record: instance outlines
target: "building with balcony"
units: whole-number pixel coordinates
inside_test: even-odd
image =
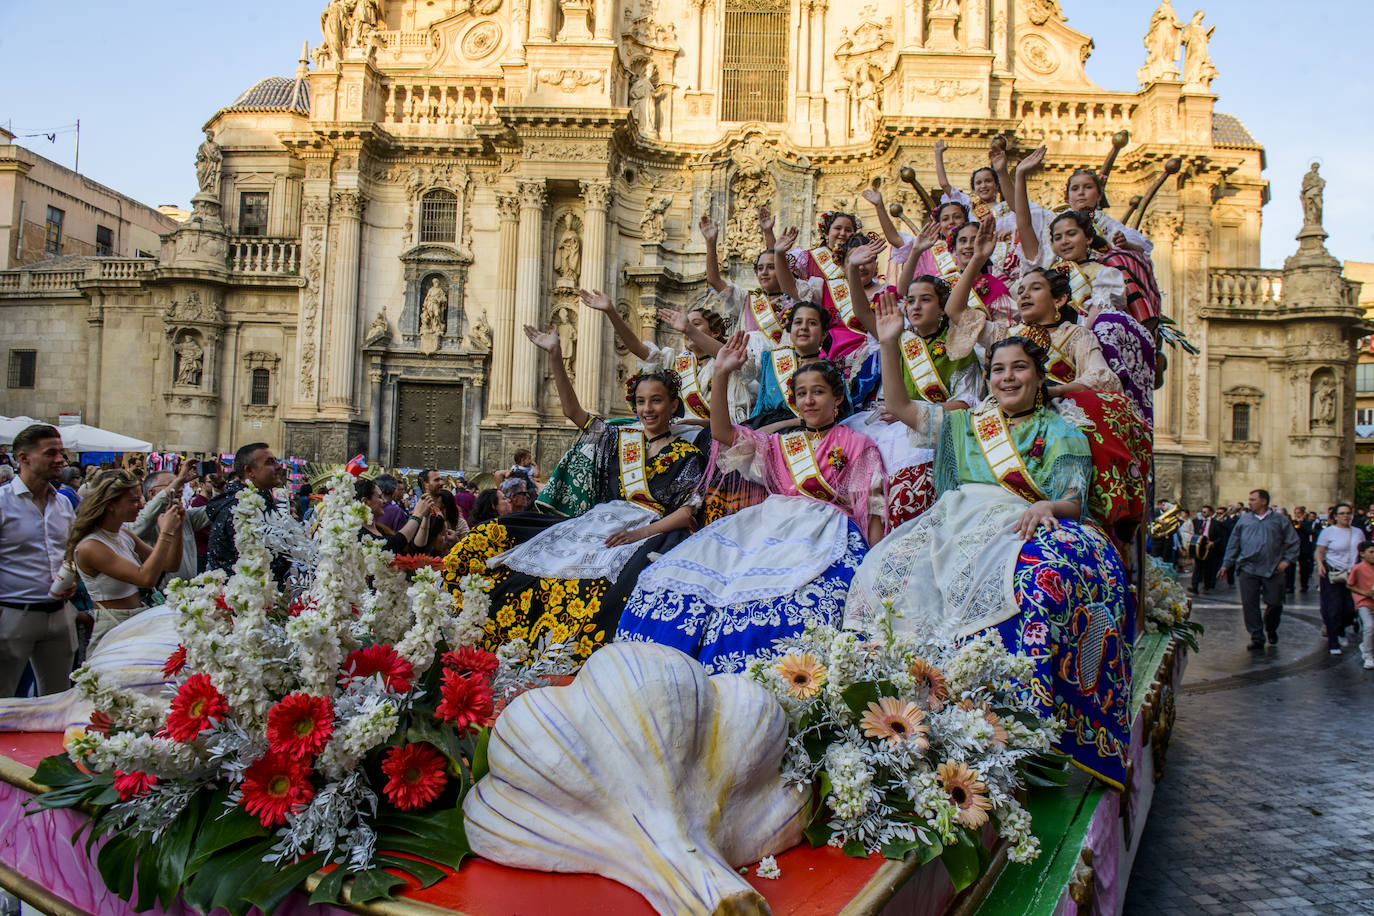
[[[1111,212],[1120,218],[1174,157],[1182,163],[1143,213],[1166,313],[1201,350],[1196,357],[1172,350],[1155,407],[1157,492],[1195,506],[1266,484],[1285,493],[1337,493],[1351,488],[1357,340],[1369,331],[1340,267],[1311,233],[1284,272],[1259,269],[1261,209],[1268,200],[1263,147],[1236,116],[1217,110],[1210,58],[1182,66],[1151,52],[1136,88],[1099,88],[1082,70],[1093,41],[1070,27],[1057,0],[880,0],[844,13],[805,0],[334,0],[323,5],[321,41],[290,76],[263,79],[211,115],[196,164],[200,186],[190,218],[165,235],[155,263],[56,265],[0,273],[0,346],[26,321],[50,322],[84,354],[64,369],[70,411],[171,447],[220,451],[254,438],[301,457],[341,460],[361,450],[382,464],[499,467],[522,444],[550,467],[575,434],[561,416],[545,357],[523,338],[522,325],[555,326],[582,404],[605,414],[623,411],[622,382],[635,367],[601,314],[579,307],[577,288],[602,288],[645,340],[668,341],[656,310],[692,306],[707,297],[700,217],[719,222],[726,271],[746,286],[762,240],[753,215],[766,203],[813,246],[818,214],[832,208],[874,216],[859,194],[877,180],[889,201],[919,214],[919,197],[898,175],[908,165],[931,187],[934,141],[945,140],[947,169],[957,185],[986,159],[990,139],[1007,135],[1014,160],[1044,142],[1047,166],[1031,178],[1032,199],[1057,207],[1074,168],[1099,168],[1118,131],[1131,132],[1110,179]]]

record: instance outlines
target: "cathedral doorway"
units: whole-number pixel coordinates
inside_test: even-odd
[[[402,382],[397,385],[394,462],[399,467],[418,468],[434,467],[445,470],[464,470],[465,435],[463,386],[457,384]]]

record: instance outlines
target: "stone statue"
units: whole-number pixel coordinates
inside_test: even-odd
[[[492,342],[492,329],[483,315],[472,327],[470,331],[469,339],[473,347],[485,350],[490,350]]]
[[[1187,84],[1209,89],[1211,81],[1216,77],[1217,72],[1208,54],[1208,44],[1215,30],[1216,26],[1204,27],[1202,21],[1205,14],[1200,10],[1195,12],[1193,18],[1182,30],[1182,42],[1185,48],[1183,81]]]
[[[1142,85],[1160,79],[1178,79],[1177,63],[1182,25],[1168,0],[1163,0],[1152,15],[1144,42],[1147,53],[1145,64],[1138,72],[1138,79]]]
[[[576,349],[576,333],[577,311],[566,298],[554,307],[551,316],[551,321],[559,339],[563,361],[570,377],[572,377],[575,363]],[[572,302],[577,303],[575,297]]]
[[[419,330],[422,336],[440,337],[444,334],[446,326],[446,309],[448,298],[437,276],[430,280],[430,285],[425,294],[421,307]]]
[[[335,64],[342,60],[345,41],[348,31],[349,8],[346,0],[330,0],[321,16],[321,27],[323,40],[322,47]]]
[[[645,242],[663,242],[666,238],[666,233],[664,227],[664,215],[672,202],[672,195],[665,195],[657,198],[651,196],[646,202],[640,225],[641,240]]]
[[[629,90],[629,105],[644,136],[654,138],[658,137],[658,127],[656,114],[657,68],[646,63],[639,76],[633,81]]]
[[[196,387],[200,385],[204,357],[203,350],[197,343],[193,337],[187,336],[175,348],[177,362],[176,367],[175,382],[176,386]]]
[[[205,139],[198,147],[195,160],[197,179],[201,192],[217,196],[219,188],[222,163],[222,152],[220,147],[214,140],[214,131],[206,127],[204,131]]]
[[[1305,225],[1316,226],[1322,226],[1324,180],[1318,175],[1319,163],[1313,163],[1303,179],[1301,184],[1300,197],[1303,209]]]
[[[1315,384],[1312,395],[1311,414],[1311,421],[1314,426],[1333,426],[1336,419],[1336,386],[1334,380],[1328,375],[1323,375]]]
[[[350,46],[361,46],[375,33],[379,19],[379,11],[377,0],[356,0],[352,13],[351,26]]]
[[[880,98],[880,88],[873,78],[871,70],[865,67],[863,73],[857,82],[854,92],[857,111],[856,123],[860,134],[871,136],[875,133],[881,109]]]
[[[575,228],[573,218],[569,217],[565,222],[565,226],[557,247],[554,266],[558,287],[575,287],[579,284],[581,256],[581,240]]]
[[[365,333],[364,342],[364,347],[369,347],[388,342],[390,338],[390,329],[385,314],[380,311]]]

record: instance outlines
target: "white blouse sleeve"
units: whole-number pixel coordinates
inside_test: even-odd
[[[1126,294],[1124,277],[1119,269],[1100,265],[1092,282],[1092,291],[1085,306],[1089,308],[1096,306],[1104,308],[1110,307],[1126,311]]]

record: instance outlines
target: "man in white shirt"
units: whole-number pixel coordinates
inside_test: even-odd
[[[58,494],[55,484],[66,462],[62,441],[56,427],[37,423],[22,430],[13,440],[13,451],[19,465],[18,477],[0,488],[0,696],[13,697],[27,663],[33,668],[39,696],[67,689],[77,646],[74,608],[66,601],[75,591],[75,583],[53,596],[50,592],[64,561],[68,533],[75,516],[70,502]]]

